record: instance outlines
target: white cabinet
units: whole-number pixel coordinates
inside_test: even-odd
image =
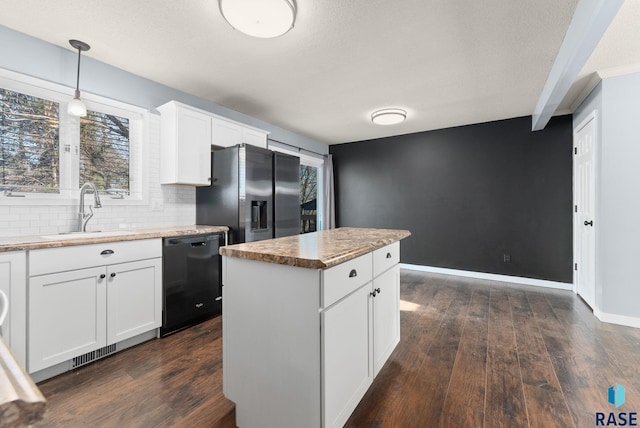
[[[368,283],[321,313],[322,345],[323,383],[323,418],[327,427],[342,426],[353,411],[372,382],[373,374],[370,369],[370,358],[371,354],[370,345],[371,324],[370,317],[370,283]]]
[[[223,256],[223,288],[225,307],[223,314],[223,338],[224,394],[236,404],[236,424],[242,427],[339,427],[343,426],[400,340],[399,285],[399,242],[392,244],[328,269],[316,270]]]
[[[0,288],[4,291],[8,298],[9,302],[9,307],[7,315],[1,330],[1,334],[4,341],[23,365],[26,363],[26,256],[25,252],[8,252],[6,253],[0,253]]]
[[[373,364],[374,376],[376,376],[391,354],[399,342],[400,336],[399,284],[400,280],[400,272],[398,264],[383,273],[373,280],[373,292],[375,296],[373,299]]]
[[[220,147],[229,147],[244,143],[250,145],[267,148],[267,140],[268,132],[255,128],[227,119],[219,117],[212,117],[212,145]]]
[[[162,321],[162,303],[161,276],[162,268],[161,259],[155,258],[153,259],[107,266],[107,344],[116,343],[129,338],[156,328],[160,326]]]
[[[29,255],[30,269],[29,286],[28,345],[28,371],[32,373],[160,327],[162,314],[161,301],[162,286],[161,277],[161,239],[97,244],[31,251]]]
[[[211,116],[191,107],[175,102],[171,102],[157,108],[162,113],[161,122],[160,176],[161,184],[211,185],[211,159],[210,154],[212,137]]]
[[[160,178],[162,184],[211,185],[211,146],[228,147],[243,143],[266,148],[268,132],[236,122],[190,106],[175,101],[171,101],[157,108],[161,114]]]
[[[105,276],[105,267],[97,267],[34,277],[30,277],[29,290],[29,366],[29,373],[35,372],[105,346],[106,342],[106,278],[100,278],[101,274]]]

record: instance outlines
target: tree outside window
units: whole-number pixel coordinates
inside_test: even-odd
[[[318,168],[308,165],[301,164],[300,169],[300,195],[301,217],[301,233],[315,232],[317,229],[317,188]]]

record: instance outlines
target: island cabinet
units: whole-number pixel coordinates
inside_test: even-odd
[[[160,238],[138,241],[72,246],[61,248],[33,250],[29,252],[28,321],[28,371],[33,373],[80,356],[79,366],[86,359],[83,355],[153,330],[161,325],[162,308],[161,259],[162,251]]]
[[[338,427],[343,426],[400,340],[399,295],[399,241],[323,269],[278,264],[277,256],[271,263],[239,257],[223,257],[223,384],[225,396],[236,403],[236,423],[239,428],[264,427]],[[273,242],[286,242],[287,238],[281,238]],[[285,257],[280,259],[296,264]]]

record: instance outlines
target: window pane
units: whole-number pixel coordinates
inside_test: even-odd
[[[301,226],[301,233],[316,232],[317,214],[317,168],[307,165],[300,165],[300,182]]]
[[[80,140],[80,186],[88,181],[92,182],[100,189],[120,189],[129,193],[129,160],[130,156],[129,143],[129,119],[94,111],[88,111],[87,116],[81,119]]]
[[[0,175],[1,185],[11,187],[16,191],[25,192],[59,193],[59,103],[0,88]]]

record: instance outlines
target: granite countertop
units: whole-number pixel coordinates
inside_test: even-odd
[[[32,425],[43,418],[46,410],[47,404],[46,400],[37,387],[23,369],[16,361],[12,354],[0,337],[0,426],[10,426],[12,427]]]
[[[227,226],[190,225],[182,225],[180,226],[173,226],[142,228],[118,229],[99,232],[93,232],[53,234],[45,234],[38,236],[10,237],[0,238],[0,252],[18,251],[69,246],[121,241],[127,241],[189,235],[195,235],[203,233],[217,233],[229,231]]]
[[[314,269],[323,269],[331,267],[352,259],[412,235],[408,230],[373,229],[369,228],[339,228],[318,232],[228,246],[220,248],[220,253],[225,256]]]

